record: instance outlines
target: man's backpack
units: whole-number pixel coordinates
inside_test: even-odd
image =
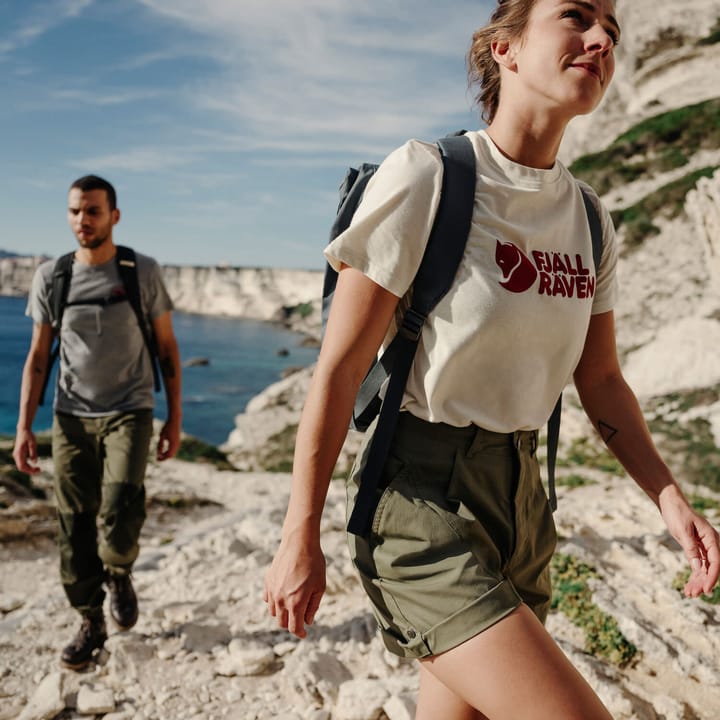
[[[348,525],[348,531],[361,536],[366,534],[378,501],[378,484],[394,433],[406,383],[425,320],[435,306],[451,287],[464,251],[470,228],[473,209],[476,178],[475,155],[471,142],[462,132],[437,140],[443,165],[443,174],[440,200],[425,252],[414,280],[410,307],[405,312],[397,334],[382,354],[376,359],[362,383],[356,398],[351,425],[353,429],[365,431],[375,418],[379,416],[363,470],[359,489]],[[347,228],[360,202],[368,182],[380,166],[367,163],[357,168],[350,168],[339,188],[340,200],[336,217],[330,233],[330,242]],[[559,435],[562,396],[560,396],[548,422],[547,455],[549,497],[553,511],[557,505],[554,477]],[[585,191],[581,188],[591,233],[594,263],[597,274],[602,254],[602,227],[598,212]],[[322,319],[324,330],[337,281],[337,272],[328,264],[325,271],[322,301]],[[384,398],[380,397],[381,386],[388,380]]]
[[[127,300],[130,304],[138,321],[145,345],[151,356],[155,390],[159,391],[161,386],[157,358],[157,350],[154,337],[148,327],[142,306],[135,253],[133,249],[118,245],[116,249],[116,262],[118,271],[125,290],[125,295],[99,298],[80,299],[68,304],[68,297],[72,274],[72,268],[75,252],[70,252],[57,259],[53,272],[50,299],[52,306],[53,323],[57,330],[55,344],[52,350],[39,401],[42,406],[53,366],[59,354],[61,338],[60,334],[64,310],[69,305],[108,305]]]

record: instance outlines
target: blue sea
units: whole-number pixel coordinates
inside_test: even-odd
[[[247,320],[189,314],[174,312],[173,322],[182,361],[200,357],[209,359],[208,365],[183,368],[183,431],[212,444],[224,443],[233,428],[235,415],[244,411],[248,401],[269,385],[280,379],[285,368],[309,366],[317,357],[317,348],[301,347],[302,336],[275,325]],[[32,323],[24,314],[27,301],[23,298],[0,297],[0,435],[15,435],[22,369],[29,346]],[[34,425],[36,432],[51,426],[52,378],[45,405],[40,407]],[[163,419],[165,411],[164,390],[156,395],[156,415]]]

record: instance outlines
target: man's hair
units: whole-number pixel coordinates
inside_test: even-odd
[[[78,189],[84,192],[95,190],[103,190],[106,192],[111,212],[117,208],[117,199],[116,192],[112,184],[100,177],[95,175],[86,175],[74,181],[69,189]]]

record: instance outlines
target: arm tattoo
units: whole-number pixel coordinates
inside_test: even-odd
[[[613,427],[600,419],[598,422],[598,429],[601,436],[606,445],[607,445],[618,432],[618,429]]]

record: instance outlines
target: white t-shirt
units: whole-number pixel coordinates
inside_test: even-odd
[[[499,433],[544,426],[564,386],[570,379],[583,350],[590,315],[610,311],[617,300],[616,270],[617,252],[614,230],[607,211],[596,198],[604,230],[603,255],[597,279],[593,264],[591,239],[584,202],[576,180],[559,161],[549,171],[526,167],[513,162],[502,155],[484,131],[468,133],[476,153],[477,179],[471,230],[454,285],[430,315],[424,327],[401,407],[424,420],[457,426],[476,425]],[[326,258],[338,270],[342,262],[360,271],[399,298],[406,296],[420,263],[438,206],[442,177],[442,166],[437,145],[412,140],[389,155],[371,180],[350,227],[326,248]],[[385,344],[393,337],[396,327],[390,327]]]

